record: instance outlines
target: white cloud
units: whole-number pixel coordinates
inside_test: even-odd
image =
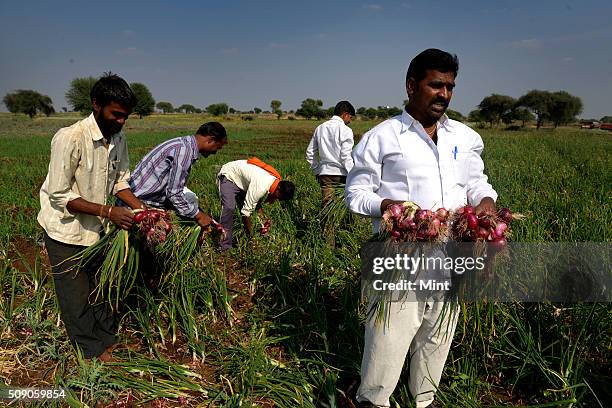
[[[510,45],[512,48],[523,49],[537,49],[541,47],[542,45],[541,41],[537,39],[533,38],[531,39],[525,39],[511,42]]]
[[[367,9],[373,11],[379,11],[383,9],[382,5],[378,4],[366,4],[362,6],[364,7],[362,8]]]
[[[221,52],[226,55],[234,55],[238,53],[239,51],[239,49],[234,47],[232,48],[230,48],[222,49]]]

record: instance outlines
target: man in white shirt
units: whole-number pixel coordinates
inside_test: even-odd
[[[457,57],[437,49],[428,49],[419,54],[411,62],[405,79],[409,101],[404,113],[383,122],[365,134],[353,153],[354,166],[348,177],[346,187],[346,202],[351,211],[374,218],[374,232],[378,231],[381,215],[390,204],[412,200],[422,208],[433,209],[440,207],[455,209],[467,203],[476,206],[476,212],[495,209],[496,192],[487,181],[480,155],[483,149],[482,139],[475,131],[459,122],[450,119],[444,114],[451,100],[458,69]],[[422,301],[392,302],[385,325],[376,322],[374,315],[366,322],[364,351],[361,370],[361,384],[356,397],[362,407],[390,407],[389,398],[397,385],[407,353],[410,349],[410,363],[409,388],[418,408],[428,407],[433,401],[435,391],[439,383],[457,322],[457,309],[444,301],[442,296],[433,295]]]
[[[250,215],[257,209],[259,216],[263,220],[262,202],[267,195],[265,202],[270,204],[277,200],[285,201],[294,198],[295,186],[292,182],[283,180],[277,170],[253,156],[247,160],[238,160],[229,162],[222,166],[218,174],[218,184],[222,207],[220,222],[225,230],[225,236],[219,241],[219,250],[227,250],[233,247],[233,216],[237,204],[241,209],[242,219],[248,239],[252,237],[253,229]]]
[[[75,271],[74,255],[98,241],[102,230],[109,221],[127,230],[132,226],[133,213],[129,208],[105,205],[111,193],[132,208],[141,208],[143,204],[131,192],[128,181],[130,177],[127,144],[121,129],[136,103],[136,98],[129,86],[122,78],[108,73],[95,83],[91,92],[93,114],[69,127],[60,129],[52,139],[48,174],[40,190],[41,209],[36,219],[45,231],[44,239],[53,273],[54,283],[62,318],[72,345],[80,349],[86,359],[96,357],[103,361],[110,361],[110,351],[115,343],[116,324],[112,310],[106,301],[90,303],[90,295],[97,285],[96,274],[99,264],[93,263]]]
[[[332,200],[334,192],[334,188],[343,187],[346,181],[346,176],[353,166],[353,160],[351,154],[354,142],[352,130],[347,126],[355,115],[355,108],[347,101],[341,101],[336,104],[333,117],[317,127],[306,151],[306,158],[321,187],[322,193],[322,203],[324,208]]]

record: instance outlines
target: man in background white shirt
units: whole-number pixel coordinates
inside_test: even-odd
[[[442,207],[453,210],[468,203],[476,207],[476,212],[495,209],[496,192],[488,182],[480,155],[483,149],[483,142],[479,135],[466,125],[448,118],[445,114],[451,99],[458,70],[458,57],[437,49],[428,49],[419,54],[411,61],[406,77],[406,88],[410,101],[402,114],[383,122],[365,134],[353,153],[354,166],[348,177],[346,187],[346,202],[351,211],[374,218],[374,232],[378,232],[381,214],[392,204],[410,200],[427,210]],[[458,311],[453,305],[444,302],[443,295],[433,293],[420,301],[391,302],[385,324],[377,323],[373,313],[366,323],[364,350],[361,371],[361,384],[356,396],[360,407],[390,407],[389,399],[399,380],[406,356],[410,348],[409,388],[418,408],[428,407],[433,402],[456,327]]]
[[[352,130],[347,126],[355,115],[355,108],[347,101],[339,101],[334,108],[334,117],[318,126],[315,131],[306,152],[306,158],[321,187],[323,197],[322,202],[324,208],[332,200],[335,188],[344,186],[348,172],[353,168],[353,161],[351,155],[354,142]]]

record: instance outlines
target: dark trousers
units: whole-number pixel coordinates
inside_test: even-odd
[[[224,228],[226,233],[225,237],[219,241],[219,249],[224,250],[232,248],[233,242],[233,224],[234,212],[237,206],[242,207],[246,194],[235,184],[222,175],[218,178],[219,186],[219,192],[222,204],[220,222]]]
[[[318,175],[317,178],[322,191],[322,209],[333,200],[334,196],[334,190],[344,186],[346,182],[346,176],[332,175]]]
[[[103,353],[107,347],[113,345],[116,341],[115,335],[117,328],[114,314],[109,304],[100,300],[96,301],[93,293],[97,284],[96,272],[99,265],[97,263],[89,265],[76,271],[74,259],[66,261],[87,247],[67,244],[52,239],[45,233],[44,238],[54,279],[55,289],[60,308],[61,316],[72,344],[81,350],[85,358],[97,357]]]

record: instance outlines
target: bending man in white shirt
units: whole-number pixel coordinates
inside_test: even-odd
[[[306,151],[306,158],[321,187],[322,193],[322,203],[324,208],[332,200],[335,188],[345,185],[347,173],[353,168],[353,161],[351,154],[354,142],[353,131],[347,126],[355,115],[355,108],[347,101],[341,101],[336,104],[333,117],[317,127]]]
[[[390,204],[411,201],[426,209],[442,207],[453,210],[467,203],[477,206],[476,212],[495,209],[496,192],[487,181],[481,156],[484,144],[477,133],[462,123],[449,119],[445,114],[452,96],[458,69],[457,57],[438,49],[427,49],[411,60],[406,77],[406,86],[409,102],[402,114],[383,122],[365,134],[353,153],[354,166],[348,177],[346,187],[346,202],[351,211],[374,218],[374,232],[378,231],[381,215]],[[450,312],[442,313],[445,303],[442,296],[433,295],[423,301],[391,302],[387,325],[377,324],[374,316],[366,322],[364,351],[361,370],[361,384],[356,397],[362,407],[390,407],[389,399],[399,380],[406,355],[410,349],[409,389],[416,401],[416,408],[428,407],[433,401],[435,391],[439,383],[457,322],[457,308],[449,308]]]
[[[247,160],[238,160],[227,163],[221,167],[217,179],[222,208],[220,222],[225,230],[225,236],[219,241],[219,250],[227,250],[233,247],[233,218],[236,205],[241,208],[242,219],[248,239],[252,237],[253,230],[251,218],[253,211],[258,210],[259,218],[263,218],[262,204],[265,198],[265,203],[272,203],[277,200],[285,201],[294,198],[295,186],[292,182],[283,180],[276,169],[253,156]]]

